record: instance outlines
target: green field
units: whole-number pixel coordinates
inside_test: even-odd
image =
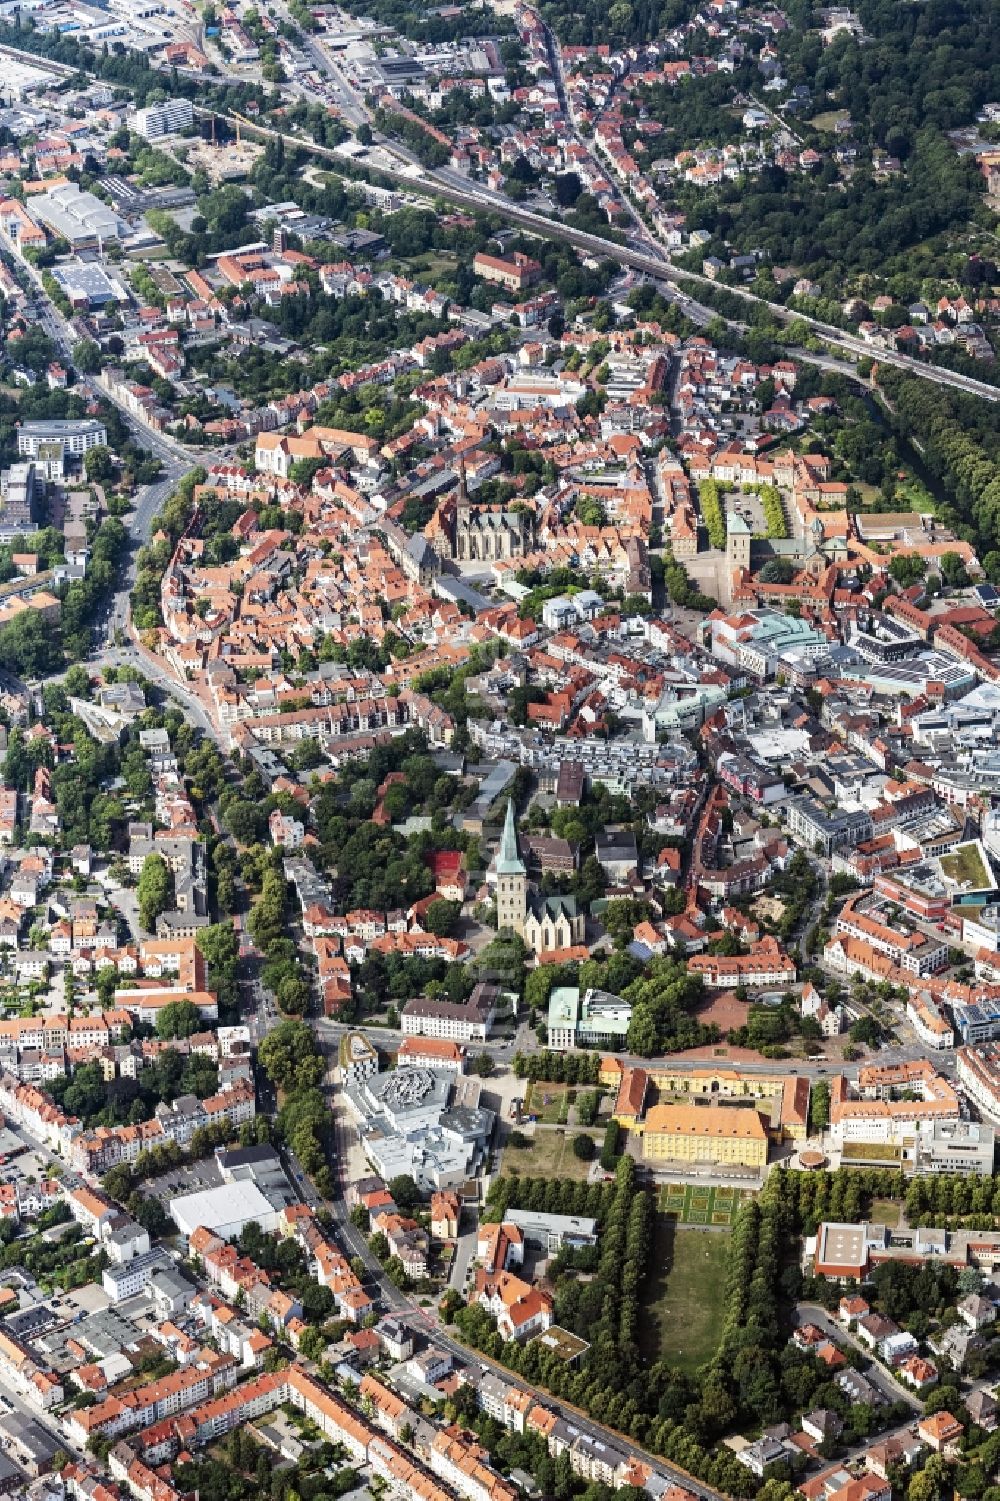
[[[680,1225],[730,1227],[741,1202],[747,1195],[745,1190],[712,1185],[666,1184],[660,1190],[657,1207],[661,1213],[675,1218]]]
[[[568,1120],[568,1086],[558,1083],[532,1081],[529,1085],[523,1111],[523,1116],[535,1115],[541,1123],[552,1125],[566,1125]]]
[[[555,1178],[582,1181],[587,1178],[591,1163],[579,1160],[572,1151],[571,1142],[577,1131],[538,1130],[530,1145],[524,1148],[506,1147],[503,1154],[501,1170],[503,1175],[530,1177]],[[603,1132],[590,1132],[598,1151],[603,1140]]]
[[[717,1348],[723,1314],[723,1297],[730,1240],[728,1234],[681,1228],[669,1213],[656,1213],[651,1274],[644,1291],[639,1341],[643,1353],[650,1361],[662,1358],[683,1371],[694,1372],[711,1358]]]

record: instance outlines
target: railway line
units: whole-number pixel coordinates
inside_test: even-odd
[[[682,281],[714,289],[718,285],[703,274],[676,270],[666,254],[658,256],[577,228],[495,196],[475,186],[461,187],[418,165],[387,142],[378,141],[379,152],[394,159],[399,165],[372,164],[373,169],[413,189],[419,189],[459,206],[485,212],[502,213],[505,219],[539,238],[560,240],[592,256],[615,261],[661,282],[680,299],[685,293],[671,277],[676,274]],[[817,338],[854,358],[870,358],[934,383],[994,402],[1000,402],[1000,388],[960,373],[933,366],[897,351],[874,349],[860,338],[737,288],[726,288],[750,307],[765,307],[779,323],[805,323]],[[343,159],[336,151],[291,132],[283,132],[240,115],[213,113],[234,129],[238,126],[244,136],[275,140],[343,167]],[[200,109],[201,114],[209,116],[214,112]]]
[[[464,208],[502,214],[507,221],[542,239],[558,240],[594,257],[609,259],[659,281],[682,303],[686,294],[672,277],[697,287],[715,288],[717,284],[703,274],[676,269],[667,252],[643,250],[579,229],[495,195],[475,185],[455,182],[457,174],[429,171],[392,142],[377,137],[376,143],[385,161],[371,164],[375,170],[407,187],[428,193]],[[742,288],[726,288],[750,307],[763,307],[781,324],[804,323],[818,340],[854,359],[869,358],[941,386],[996,403],[1000,402],[1000,388],[962,373],[937,367],[898,351],[875,349],[861,339],[838,328],[763,299]],[[240,114],[195,106],[195,114],[203,118],[215,117],[252,138],[277,140],[342,168],[345,160],[334,150],[296,133],[277,130]],[[15,48],[6,47],[2,50],[24,61],[65,74],[80,71]],[[816,360],[812,352],[790,349],[797,357]],[[733,327],[742,327],[735,320],[726,319]]]

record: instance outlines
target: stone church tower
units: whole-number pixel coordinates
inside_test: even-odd
[[[527,869],[520,856],[512,802],[509,798],[504,827],[496,863],[497,887],[497,930],[511,929],[522,936],[527,910]]]
[[[749,527],[743,517],[737,512],[733,512],[727,518],[726,553],[727,564],[733,569],[749,571],[751,567],[751,547],[752,535]]]

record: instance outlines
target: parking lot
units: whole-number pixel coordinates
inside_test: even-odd
[[[754,492],[731,491],[723,496],[727,520],[734,515],[739,515],[747,524],[753,534],[764,536],[767,529],[762,504],[758,495]]]
[[[170,1199],[183,1194],[197,1192],[221,1186],[224,1180],[214,1157],[209,1156],[193,1164],[173,1169],[143,1184],[143,1191],[147,1196],[156,1198],[165,1204]]]

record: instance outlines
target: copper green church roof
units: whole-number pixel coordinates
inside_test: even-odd
[[[496,863],[496,871],[498,875],[524,875],[527,869],[520,857],[512,800],[508,799],[505,822]]]

